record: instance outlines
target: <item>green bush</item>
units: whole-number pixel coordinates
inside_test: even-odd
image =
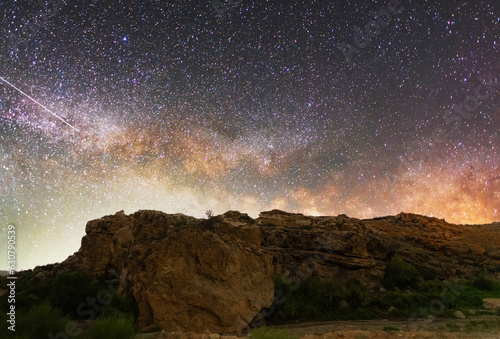
[[[482,276],[480,276],[472,281],[472,286],[477,289],[480,290],[489,291],[493,291],[494,289],[494,283],[493,281]]]
[[[482,306],[483,302],[481,296],[477,294],[477,292],[473,290],[465,290],[460,296],[454,305],[455,307],[463,309],[468,308],[477,308]]]
[[[368,312],[361,312],[359,309],[362,305],[368,294],[366,288],[359,284],[332,280],[318,280],[310,278],[295,282],[289,281],[278,276],[275,281],[276,294],[275,297],[275,311],[270,318],[271,322],[279,323],[284,321],[297,320],[329,320],[352,319],[360,319],[371,318],[373,315]]]
[[[35,306],[28,310],[23,310],[16,315],[16,334],[19,338],[42,339],[46,339],[49,333],[56,335],[57,333],[66,331],[66,324],[72,320],[68,316],[64,316],[60,310],[54,307],[47,302],[43,302]]]
[[[383,327],[383,330],[387,332],[394,332],[399,331],[401,330],[397,327],[389,325],[387,325]]]
[[[109,339],[121,339],[128,338],[136,334],[136,329],[133,317],[129,315],[117,311],[106,315],[102,315],[95,320],[88,331],[85,335],[85,338],[92,339],[100,339],[104,338]]]
[[[120,296],[114,293],[111,302],[106,306],[105,306],[102,312],[102,316],[106,317],[107,316],[116,312],[119,312],[130,316],[135,319],[138,315],[138,307],[136,301],[132,295],[124,297]]]
[[[269,329],[265,327],[261,327],[251,331],[250,338],[253,339],[298,339],[298,336],[292,335],[288,330],[284,329]]]
[[[383,282],[384,287],[389,289],[400,288],[404,288],[411,287],[416,285],[420,278],[420,274],[416,268],[412,265],[403,260],[400,256],[395,255],[389,262],[387,265]]]
[[[500,319],[495,319],[497,320],[491,320],[473,321],[469,321],[465,323],[464,328],[466,332],[481,332],[490,331],[492,330],[496,332],[500,327]]]
[[[45,283],[43,283],[37,280],[32,280],[33,276],[32,272],[26,272],[19,276],[16,282],[16,310],[24,310],[29,309],[34,306],[46,300],[47,296],[47,292],[51,288]],[[7,300],[3,298],[0,298],[3,302]]]
[[[427,307],[430,301],[428,297],[420,293],[407,291],[408,292],[393,292],[389,291],[384,296],[385,299],[389,301],[390,305],[395,307],[399,310],[395,314],[404,315],[408,315],[407,312],[413,312],[420,307]]]
[[[78,306],[89,297],[95,297],[99,289],[97,283],[89,274],[82,270],[73,272],[63,271],[59,272],[54,280],[50,285],[51,287],[48,299],[52,304],[60,308],[63,312],[75,315]]]

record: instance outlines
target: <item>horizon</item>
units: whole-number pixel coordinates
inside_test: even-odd
[[[309,215],[298,212],[293,212],[276,209],[261,211],[259,214],[266,212],[278,211],[288,214],[294,214],[303,215],[307,217],[332,217],[345,216],[351,219],[370,220],[388,217],[396,217],[401,214],[405,214],[421,216],[421,217],[438,219],[455,226],[476,226],[500,224],[500,220],[489,223],[481,224],[469,224],[451,223],[445,219],[441,218],[437,218],[433,216],[429,216],[416,213],[406,212],[401,212],[391,215],[375,216],[371,218],[357,218],[342,213],[335,215]],[[80,245],[79,247],[60,260],[49,262],[40,262],[31,267],[25,267],[14,270],[16,273],[28,270],[32,270],[39,266],[53,265],[61,263],[73,254],[77,252],[80,248]],[[103,215],[97,219],[107,216],[111,216],[123,211],[128,217],[140,211],[155,211],[167,214],[183,214],[187,216],[193,216],[188,214],[177,212],[168,213],[161,211],[149,209],[141,209],[131,213],[126,213],[123,209],[114,213]],[[0,273],[8,273],[7,264],[4,268],[0,266]],[[255,217],[243,211],[236,211],[247,215],[257,220],[260,216]],[[201,220],[206,219],[206,210],[203,216],[194,218]],[[236,210],[228,210],[219,214],[214,214],[214,216],[218,216],[230,211],[234,211]],[[87,221],[96,220],[94,219],[88,219]]]

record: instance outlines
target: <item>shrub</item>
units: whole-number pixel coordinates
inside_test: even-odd
[[[187,225],[189,223],[189,219],[187,217],[183,216],[182,216],[174,222],[174,226],[178,227]]]
[[[385,298],[390,301],[390,305],[396,307],[400,311],[405,312],[412,312],[416,310],[420,307],[424,307],[429,304],[429,300],[425,296],[420,293],[411,293],[407,292],[388,292],[385,296]],[[405,313],[401,314],[405,316]]]
[[[482,306],[483,305],[482,296],[478,295],[477,291],[468,289],[469,290],[464,291],[457,300],[454,304],[455,307],[462,308],[477,308]]]
[[[288,321],[292,319],[301,320],[327,320],[350,319],[364,319],[373,316],[368,312],[362,312],[359,310],[367,296],[366,288],[359,284],[332,280],[318,280],[309,278],[296,282],[286,282],[283,278],[277,277],[275,281],[275,303],[274,307],[276,311],[271,317],[272,321]]]
[[[490,331],[492,330],[497,331],[500,327],[500,319],[495,319],[497,320],[492,320],[486,321],[488,320],[476,321],[469,321],[465,323],[464,328],[466,332],[479,332]]]
[[[55,335],[60,332],[65,332],[65,327],[68,322],[72,320],[67,316],[64,316],[60,310],[54,307],[47,302],[43,302],[35,306],[28,310],[21,311],[16,317],[16,334],[23,339],[24,337],[33,339],[40,338],[47,339],[49,332]]]
[[[136,302],[133,296],[131,295],[124,297],[120,296],[114,293],[111,301],[108,305],[104,307],[101,316],[106,317],[113,314],[117,312],[125,314],[130,316],[135,319],[138,315],[138,307]]]
[[[383,283],[385,287],[389,289],[400,288],[405,288],[413,286],[417,283],[420,278],[420,274],[416,268],[412,265],[403,260],[402,258],[396,255],[390,261],[387,265]]]
[[[100,339],[104,338],[109,339],[119,339],[128,338],[136,334],[136,330],[133,318],[132,316],[116,311],[110,314],[102,315],[93,322],[85,337],[89,339]]]
[[[472,285],[475,288],[479,290],[492,291],[494,290],[494,283],[493,281],[482,276],[479,277],[473,280]]]
[[[84,271],[80,270],[73,272],[63,271],[59,272],[54,280],[51,284],[51,290],[48,298],[50,302],[60,308],[65,313],[75,314],[77,307],[89,297],[95,297],[98,291],[98,287],[93,278],[87,273]]]
[[[212,219],[215,216],[212,210],[211,209],[207,209],[209,210],[206,210],[205,214],[208,220]]]
[[[383,327],[383,330],[387,332],[395,332],[401,330],[397,327],[388,325]]]
[[[289,330],[283,329],[269,329],[265,327],[262,327],[255,329],[252,331],[250,335],[250,339],[298,339],[298,337],[294,335],[290,334]]]

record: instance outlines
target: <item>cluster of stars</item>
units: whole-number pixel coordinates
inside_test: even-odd
[[[38,3],[19,1],[4,5],[0,38],[0,75],[73,126],[75,130],[5,83],[0,85],[0,227],[15,223],[18,229],[20,269],[62,260],[78,248],[87,220],[124,209],[127,214],[143,208],[202,217],[208,208],[219,214],[232,208],[257,216],[260,211],[276,208],[299,213],[371,218],[403,211],[435,216],[456,223],[487,223],[500,220],[500,120],[499,7],[490,1],[317,1],[257,1],[217,2],[217,7],[209,0],[177,1],[168,4],[156,1],[110,2],[49,0]],[[355,45],[355,35],[381,11],[396,4],[400,10],[347,61],[344,44]],[[456,106],[464,103],[485,80],[490,83],[490,95],[483,95],[457,124]],[[7,265],[1,257],[0,268]]]

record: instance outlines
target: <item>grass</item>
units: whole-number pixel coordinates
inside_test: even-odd
[[[98,318],[92,323],[91,327],[85,335],[85,339],[100,339],[104,338],[111,339],[119,339],[128,338],[135,334],[136,334],[136,328],[133,317],[127,314],[119,312],[115,312],[106,316],[102,316]]]
[[[471,321],[467,321],[469,322],[465,323],[464,328],[466,332],[498,332],[499,329],[500,331],[500,318],[495,320]]]
[[[399,331],[401,330],[397,327],[389,325],[383,327],[383,330],[387,332],[394,332]]]
[[[439,316],[452,316],[454,311],[459,310],[465,313],[470,309],[475,309],[478,315],[483,314],[487,315],[496,314],[497,311],[480,310],[483,306],[482,298],[500,298],[500,282],[483,277],[479,277],[473,280],[443,281],[434,280],[423,281],[413,267],[400,258],[394,257],[391,261],[394,265],[389,265],[386,274],[386,282],[391,281],[394,288],[384,291],[369,291],[360,284],[337,280],[316,280],[309,278],[299,281],[292,282],[282,277],[275,277],[275,302],[272,313],[268,317],[268,324],[277,325],[300,321],[356,320],[382,318],[402,319],[415,318],[425,318],[430,315]],[[411,279],[401,278],[404,272],[410,272]]]
[[[460,331],[460,326],[455,323],[449,322],[447,322],[446,325],[446,329],[451,332],[456,332]]]
[[[55,335],[60,332],[65,332],[66,325],[71,321],[70,317],[63,314],[60,309],[54,307],[47,302],[43,302],[36,305],[30,309],[26,309],[16,312],[16,324],[14,333],[11,331],[7,329],[5,316],[2,317],[2,325],[0,331],[0,337],[5,338],[12,338],[15,333],[14,338],[24,338],[35,339],[40,338],[47,339],[50,332]]]
[[[264,326],[263,327],[257,328],[253,330],[252,331],[250,335],[250,339],[298,339],[299,337],[291,334],[288,330],[284,329],[270,329]]]

